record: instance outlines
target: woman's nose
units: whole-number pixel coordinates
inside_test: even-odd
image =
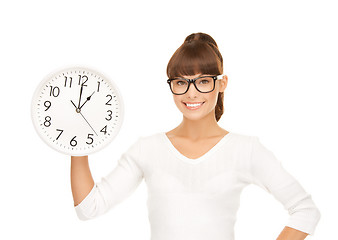
[[[187,92],[185,93],[188,95],[192,97],[198,95],[199,91],[198,91],[193,83],[191,83]]]

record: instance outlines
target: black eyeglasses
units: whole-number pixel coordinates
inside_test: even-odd
[[[215,86],[215,81],[218,80],[222,79],[223,75],[218,75],[216,76],[201,76],[193,79],[177,78],[172,79],[168,79],[167,82],[168,83],[172,93],[176,95],[181,95],[186,93],[189,89],[191,83],[193,83],[195,87],[199,92],[204,93],[212,92],[214,90]]]

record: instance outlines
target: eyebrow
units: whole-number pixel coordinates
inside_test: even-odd
[[[215,75],[206,74],[202,74],[194,78],[193,79],[205,76],[213,76]],[[172,79],[180,78],[183,79],[187,79],[189,78],[185,78],[182,76],[180,77],[176,77]]]

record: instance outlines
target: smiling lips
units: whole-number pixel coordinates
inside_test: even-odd
[[[186,107],[190,110],[195,110],[200,108],[204,103],[205,102],[183,102]]]

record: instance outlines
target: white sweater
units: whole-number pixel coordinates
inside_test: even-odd
[[[163,131],[152,135],[138,138],[120,158],[115,169],[94,186],[92,190],[80,204],[74,207],[80,220],[92,219],[106,212],[132,194],[144,177],[148,191],[147,207],[151,230],[151,240],[203,240],[207,239],[220,240],[234,240],[234,226],[239,205],[241,191],[251,183],[256,184],[271,194],[282,204],[289,214],[288,226],[307,233],[313,235],[321,215],[310,195],[302,187],[293,176],[288,173],[271,151],[264,147],[256,136],[249,136],[231,132],[226,135],[210,150],[202,156],[196,159],[187,158],[176,149]]]

